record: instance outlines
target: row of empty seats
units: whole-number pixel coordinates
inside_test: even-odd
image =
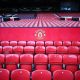
[[[17,16],[21,19],[35,19],[37,17],[35,15],[37,14],[18,14]]]
[[[32,46],[24,46],[26,47],[20,46],[0,46],[0,54],[49,54],[62,53],[67,54],[65,53],[70,54],[79,54],[80,52],[80,47],[76,46],[72,46],[66,47],[68,46],[56,46],[58,47],[54,46],[45,46],[47,47],[43,46],[34,46],[36,47]]]
[[[27,28],[25,27],[32,28],[40,28],[38,27],[43,28],[41,27],[46,28],[48,27],[49,28],[54,28],[52,27],[56,28],[55,27],[59,28],[63,28],[61,27],[65,28],[69,27],[67,28],[73,27],[71,28],[76,27],[80,27],[80,22],[78,21],[74,21],[68,20],[64,21],[66,20],[60,20],[60,17],[59,19],[55,19],[55,17],[53,18],[46,18],[42,19],[44,18],[40,19],[23,19],[16,21],[12,21],[2,22],[0,23],[0,27],[3,27],[1,28],[6,27],[8,28],[9,27],[15,28],[13,27],[23,27]]]
[[[50,55],[42,54],[37,54],[34,56],[31,54],[20,54],[22,55],[16,54],[9,54],[3,55],[5,54],[0,54],[0,68],[4,68],[9,70],[10,71],[14,70],[18,68],[18,69],[22,68],[20,69],[25,69],[29,71],[38,70],[51,70],[49,71],[53,72],[57,70],[60,70],[65,69],[63,70],[68,70],[74,73],[76,71],[80,69],[80,55],[67,54],[63,55],[65,54],[48,54]]]
[[[79,46],[80,48],[80,41],[0,41],[0,45],[3,46],[54,46],[52,45],[57,46]]]
[[[80,80],[80,70],[75,72],[75,75],[71,74],[73,73],[67,70],[58,70],[54,72],[51,74],[51,72],[47,70],[36,70],[31,73],[31,74],[30,76],[30,72],[26,70],[22,69],[17,69],[11,72],[11,76],[10,73],[8,70],[4,69],[0,69],[0,80]]]

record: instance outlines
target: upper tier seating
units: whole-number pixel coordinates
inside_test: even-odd
[[[36,16],[35,14],[20,14],[18,16],[21,19],[17,21],[7,21],[7,22],[2,22],[0,23],[0,27],[28,27],[29,28],[29,27],[36,27],[37,28],[37,27],[80,27],[80,23],[79,23],[80,19],[79,19],[80,13],[79,14],[77,13],[75,15],[72,14],[72,16],[70,16],[70,14],[61,14],[61,15],[60,14],[57,15],[57,14],[54,14],[54,13],[38,13]],[[64,20],[62,21],[62,20],[60,20],[60,16],[63,16],[63,18]],[[68,17],[64,18],[64,16],[68,16]],[[72,16],[76,16],[76,17],[72,17]],[[72,18],[69,18],[69,16]],[[75,21],[76,19],[77,21]],[[77,17],[78,16],[78,18]],[[70,20],[68,21],[68,20]],[[59,15],[59,16],[58,16]],[[76,15],[77,15],[77,16]]]
[[[18,17],[21,19],[34,19],[35,18],[35,14],[18,14]]]

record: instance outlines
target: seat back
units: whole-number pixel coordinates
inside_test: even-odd
[[[24,54],[20,55],[20,65],[21,69],[25,69],[29,71],[32,71],[33,57],[33,55],[31,54]]]
[[[9,41],[1,41],[1,46],[9,46]]]
[[[19,55],[17,54],[7,54],[6,57],[6,70],[7,68],[10,72],[11,71],[15,69],[17,69],[19,61]]]
[[[11,80],[30,80],[30,72],[26,70],[22,69],[18,69],[11,72]]]
[[[24,53],[27,54],[34,54],[34,46],[25,46],[24,49]]]
[[[0,80],[9,80],[10,74],[8,70],[4,69],[0,69]]]
[[[73,76],[72,72],[71,72],[67,70],[56,70],[58,71],[54,71],[53,74],[53,80],[73,80]]]
[[[38,54],[44,54],[45,52],[45,47],[43,46],[36,46],[35,49],[35,53]]]
[[[61,70],[62,68],[62,55],[58,54],[50,54],[48,55],[49,61],[50,66],[51,64],[51,70],[52,72],[56,70]]]
[[[46,49],[46,54],[52,54],[56,53],[56,47],[54,46],[47,46]]]
[[[79,70],[75,72],[75,80],[80,80],[80,70]]]
[[[23,53],[23,46],[14,46],[13,49],[13,53],[18,54],[19,54]]]
[[[47,55],[43,54],[36,54],[34,57],[34,62],[36,70],[46,70],[47,68],[48,60]]]
[[[51,80],[51,72],[46,70],[35,70],[37,71],[33,71],[32,74],[32,80]]]
[[[78,63],[77,58],[77,56],[75,55],[68,54],[70,55],[63,55],[63,64],[67,65],[66,66],[66,69],[72,71],[73,73],[78,70],[77,61]]]
[[[12,46],[4,46],[3,49],[3,53],[6,54],[12,54]]]

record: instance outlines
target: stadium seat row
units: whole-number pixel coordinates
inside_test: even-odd
[[[68,54],[69,55],[65,54],[67,55],[61,54],[49,54],[48,56],[45,54],[37,54],[34,56],[31,54],[20,54],[22,55],[14,54],[9,54],[3,55],[5,54],[0,54],[0,68],[5,68],[9,70],[10,71],[14,70],[18,68],[19,70],[19,68],[29,70],[27,71],[40,70],[47,70],[47,69],[51,71],[52,72],[58,70],[65,69],[70,71],[74,73],[76,71],[80,69],[80,55],[76,55]]]
[[[70,47],[64,46],[56,46],[58,47],[54,46],[45,46],[47,47],[43,46],[34,46],[36,47],[32,46],[24,46],[26,47],[20,46],[13,46],[15,47],[9,46],[0,46],[0,54],[9,54],[13,53],[14,54],[23,54],[21,53],[30,54],[48,54],[61,53],[61,54],[65,53],[69,54],[67,53],[72,54],[79,54],[80,52],[80,47],[76,46],[68,46]]]
[[[67,70],[58,70],[52,73],[52,74],[51,76],[51,72],[47,70],[36,70],[32,72],[31,76],[30,77],[30,72],[24,69],[17,69],[12,71],[10,76],[10,72],[8,70],[4,69],[0,69],[0,80],[80,80],[80,70],[75,72],[75,75],[71,74],[73,73]]]
[[[52,45],[57,46],[63,46],[61,45],[66,46],[80,46],[80,41],[0,41],[0,45],[3,46],[18,46],[16,45],[21,46],[54,46]]]

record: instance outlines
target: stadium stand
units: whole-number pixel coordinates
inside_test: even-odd
[[[77,1],[73,0],[74,1],[70,0],[37,0],[11,0],[13,1],[7,0],[1,0],[0,3],[0,80],[80,80],[80,35],[80,1],[78,0]],[[14,3],[14,8],[13,6]],[[10,5],[10,9],[9,7]]]

